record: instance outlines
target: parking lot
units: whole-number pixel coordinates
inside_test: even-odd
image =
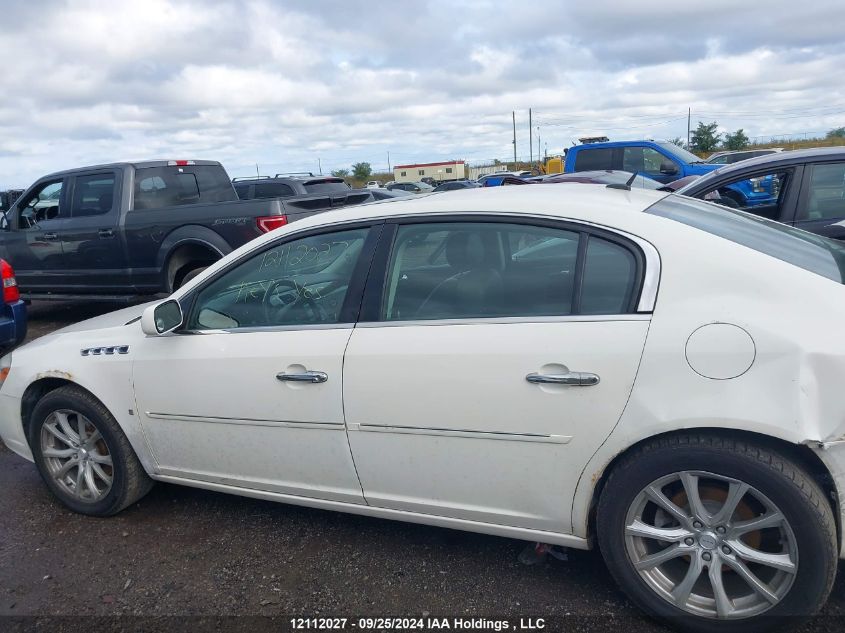
[[[290,506],[160,483],[141,502],[110,519],[87,518],[62,507],[43,485],[33,465],[0,446],[0,588],[0,616],[219,616],[252,615],[271,616],[458,615],[495,618],[543,617],[552,620],[551,629],[602,630],[623,626],[632,631],[666,630],[641,616],[615,585],[597,552],[568,551],[568,561],[552,560],[528,567],[517,560],[525,544],[519,541]],[[30,310],[30,339],[77,321],[120,307],[114,305],[34,302]],[[845,580],[841,562],[839,578],[823,614],[802,630],[811,631],[839,630],[845,611]],[[240,626],[255,626],[247,618]]]

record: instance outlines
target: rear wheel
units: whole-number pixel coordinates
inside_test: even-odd
[[[815,613],[826,601],[836,573],[837,549],[834,515],[821,490],[795,462],[771,450],[736,440],[704,435],[688,435],[658,439],[635,450],[613,469],[600,499],[597,518],[600,546],[610,570],[631,599],[648,613],[693,631],[765,631],[795,623],[797,618]]]
[[[53,494],[64,504],[73,510],[87,515],[104,516],[114,514],[143,497],[152,486],[152,480],[147,475],[123,432],[109,411],[92,395],[76,387],[66,386],[51,392],[42,398],[33,410],[29,438],[35,462],[43,479]]]

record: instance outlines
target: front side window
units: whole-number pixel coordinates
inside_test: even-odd
[[[845,218],[845,162],[839,163],[811,165],[807,203],[799,207],[796,221],[833,220]]]
[[[359,256],[369,229],[364,228],[300,238],[274,246],[249,258],[223,273],[200,291],[194,303],[188,325],[189,330],[230,329],[263,327],[332,324],[339,322],[342,307]]]
[[[562,316],[573,314],[615,314],[629,312],[638,286],[637,262],[633,254],[626,248],[597,236],[561,228],[493,222],[403,225],[399,228],[392,250],[382,308],[382,318],[387,321],[474,318]],[[586,241],[586,258],[580,296],[577,282],[579,249],[582,239]]]
[[[114,205],[115,177],[113,173],[81,176],[76,178],[73,190],[73,199],[71,210],[71,217],[82,217],[105,214],[111,211]]]
[[[650,207],[645,212],[673,220],[723,238],[841,283],[845,283],[845,247],[839,242],[806,232],[781,223],[768,220],[722,206],[711,204],[682,196],[670,195]]]
[[[19,228],[24,229],[35,228],[41,222],[47,220],[58,219],[65,216],[62,197],[63,189],[63,181],[59,180],[42,184],[34,191],[30,195],[20,206]]]
[[[742,210],[768,219],[777,220],[782,217],[782,209],[789,177],[791,172],[787,171],[777,171],[766,173],[761,173],[750,178],[746,176],[725,182],[701,194],[696,195],[696,197],[716,202],[725,206]]]

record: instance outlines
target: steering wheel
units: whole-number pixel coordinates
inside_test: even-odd
[[[312,295],[294,281],[289,279],[280,279],[271,283],[265,291],[262,302],[265,320],[269,325],[281,321],[280,317],[296,309],[305,309],[310,310],[314,322],[323,322],[328,320],[328,315],[322,306],[316,301]],[[281,287],[287,287],[295,293],[296,299],[290,304],[273,305],[272,300],[273,296],[278,296],[277,290]]]

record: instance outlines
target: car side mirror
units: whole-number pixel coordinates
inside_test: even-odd
[[[677,165],[672,162],[663,162],[660,166],[660,173],[667,175],[675,175],[678,173],[678,169]]]
[[[142,314],[141,321],[141,328],[144,333],[149,336],[158,336],[172,331],[182,325],[184,319],[179,301],[170,299],[163,302],[147,307]]]

